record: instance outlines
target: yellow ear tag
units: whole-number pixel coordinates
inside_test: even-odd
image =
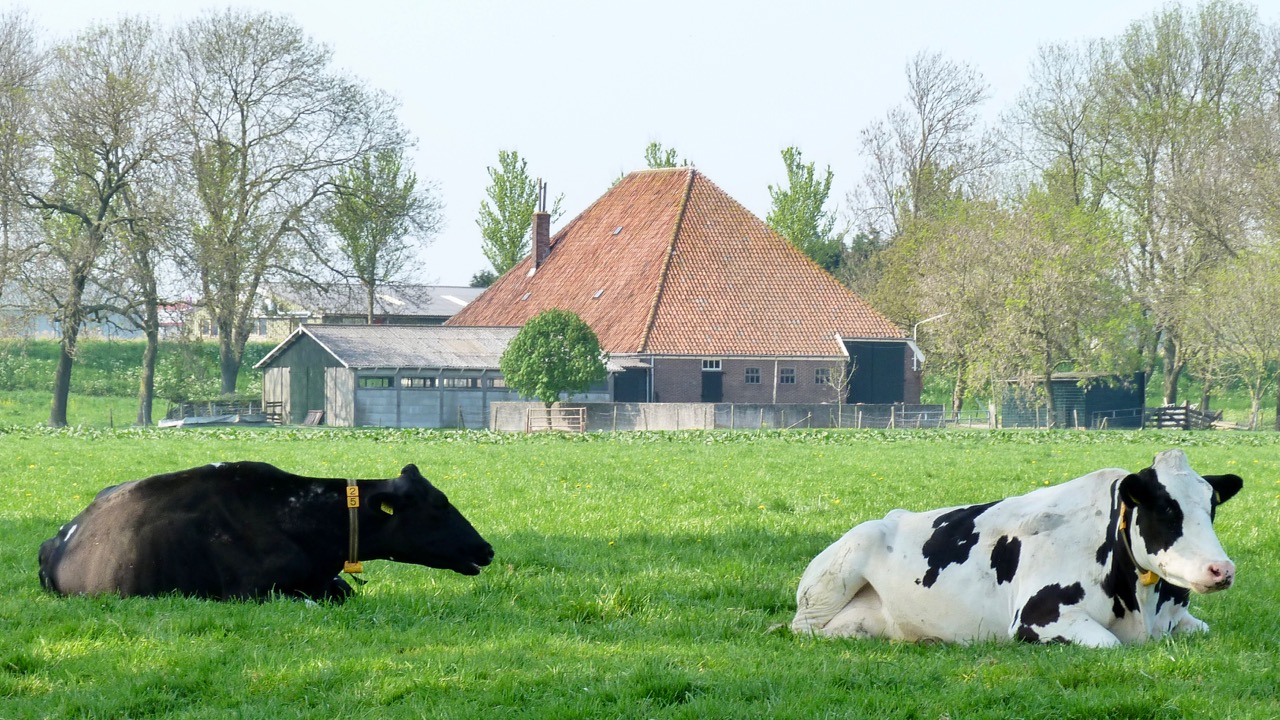
[[[344,561],[344,572],[351,574],[363,573],[363,567],[361,562]]]
[[[393,507],[389,504],[385,502],[381,502],[380,507],[381,511],[389,515],[393,515],[394,511]]]
[[[1150,586],[1156,583],[1161,578],[1153,571],[1148,570],[1141,573],[1139,577],[1139,580],[1143,586]]]

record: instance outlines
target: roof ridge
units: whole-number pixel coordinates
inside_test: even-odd
[[[659,277],[654,297],[639,347],[637,352],[643,352],[647,346],[656,320],[659,307],[668,276],[674,253],[676,242],[680,234],[683,222],[689,203],[694,182],[699,172],[692,168],[687,168],[689,178],[685,190]]]

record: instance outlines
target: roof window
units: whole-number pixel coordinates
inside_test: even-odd
[[[620,234],[623,229],[623,227],[622,226],[618,226],[613,230],[612,235],[616,236]]]
[[[530,298],[531,294],[531,292],[525,292],[520,298],[521,301],[526,301]]]
[[[593,299],[598,299],[602,296],[604,292],[604,288],[600,288],[592,295]]]

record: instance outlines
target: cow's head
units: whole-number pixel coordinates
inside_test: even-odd
[[[1142,569],[1151,570],[1169,583],[1201,593],[1227,589],[1234,581],[1235,567],[1220,544],[1212,525],[1217,506],[1233,497],[1242,488],[1242,478],[1232,474],[1202,477],[1191,469],[1184,453],[1176,448],[1158,453],[1151,467],[1123,478],[1120,487],[1121,498],[1133,507],[1129,538],[1134,559]]]
[[[494,556],[493,548],[449,501],[445,495],[422,476],[415,465],[409,464],[403,468],[399,477],[380,485],[367,495],[367,503],[376,519],[370,533],[362,532],[362,541],[369,540],[370,550],[390,560],[452,570],[467,575],[476,575]]]

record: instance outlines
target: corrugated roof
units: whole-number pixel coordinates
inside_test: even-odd
[[[374,305],[375,315],[419,316],[445,318],[452,316],[483,292],[484,288],[393,283],[387,283],[376,288]],[[283,284],[275,284],[265,289],[264,295],[290,306],[324,315],[341,315],[362,316],[366,314],[366,291],[362,285],[341,283],[319,287],[293,287]]]
[[[629,175],[552,237],[550,254],[534,273],[530,256],[506,273],[481,296],[447,322],[452,326],[483,325],[520,325],[544,309],[559,308],[576,312],[594,329],[605,352],[675,355],[798,355],[839,356],[842,352],[836,336],[848,339],[905,339],[905,333],[851,292],[700,173],[691,168],[638,171]]]
[[[383,368],[392,367],[466,369],[497,369],[502,354],[519,329],[512,327],[469,327],[366,325],[303,325],[259,362],[254,368],[265,367],[301,337],[310,336],[347,368]]]

